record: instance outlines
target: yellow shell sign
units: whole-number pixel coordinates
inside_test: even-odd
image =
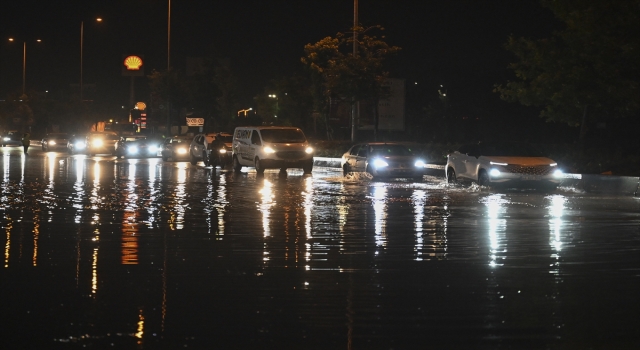
[[[124,61],[124,65],[126,66],[127,70],[140,70],[141,65],[142,67],[143,62],[141,58],[137,56],[127,56]]]

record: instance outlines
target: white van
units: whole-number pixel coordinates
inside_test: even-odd
[[[234,171],[238,172],[244,167],[255,167],[257,173],[262,174],[265,169],[280,169],[285,172],[287,168],[302,168],[305,173],[311,173],[313,165],[313,149],[309,144],[302,130],[296,127],[274,126],[252,126],[248,127],[237,127],[234,132],[232,146],[232,162]]]

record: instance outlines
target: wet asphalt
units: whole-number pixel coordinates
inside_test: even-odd
[[[374,181],[361,173],[345,177],[335,168],[316,167],[310,176],[292,168],[285,174],[267,170],[263,177],[246,168],[242,173],[158,159],[121,159],[32,151],[25,157],[17,146],[1,149],[0,220],[3,266],[0,272],[0,335],[9,348],[268,349],[640,349],[640,199],[636,197],[587,193],[571,188],[560,188],[548,194],[530,191],[496,191],[475,186],[448,186],[441,178],[427,177],[422,181]]]

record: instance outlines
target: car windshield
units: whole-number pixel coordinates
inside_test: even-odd
[[[267,142],[278,143],[301,143],[306,141],[305,137],[301,130],[297,129],[263,129],[261,132],[263,141]]]
[[[490,143],[481,145],[481,151],[482,155],[487,156],[496,156],[519,157],[544,157],[545,155],[539,150],[529,144],[512,142],[514,143]]]
[[[53,134],[48,134],[47,138],[67,138],[68,136],[68,134],[64,133],[55,133]]]
[[[413,154],[410,149],[403,145],[372,145],[372,155],[383,156],[412,156]]]

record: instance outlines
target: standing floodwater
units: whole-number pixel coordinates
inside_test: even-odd
[[[639,198],[597,195],[560,189],[552,193],[498,192],[476,187],[449,187],[442,179],[428,178],[421,182],[377,182],[359,174],[345,179],[337,169],[315,168],[312,175],[290,169],[287,174],[267,170],[263,176],[153,159],[116,160],[112,157],[69,156],[57,153],[23,155],[3,150],[0,202],[3,251],[0,310],[2,342],[17,348],[92,348],[349,349],[505,348],[532,349],[637,348],[640,344],[640,202]]]

